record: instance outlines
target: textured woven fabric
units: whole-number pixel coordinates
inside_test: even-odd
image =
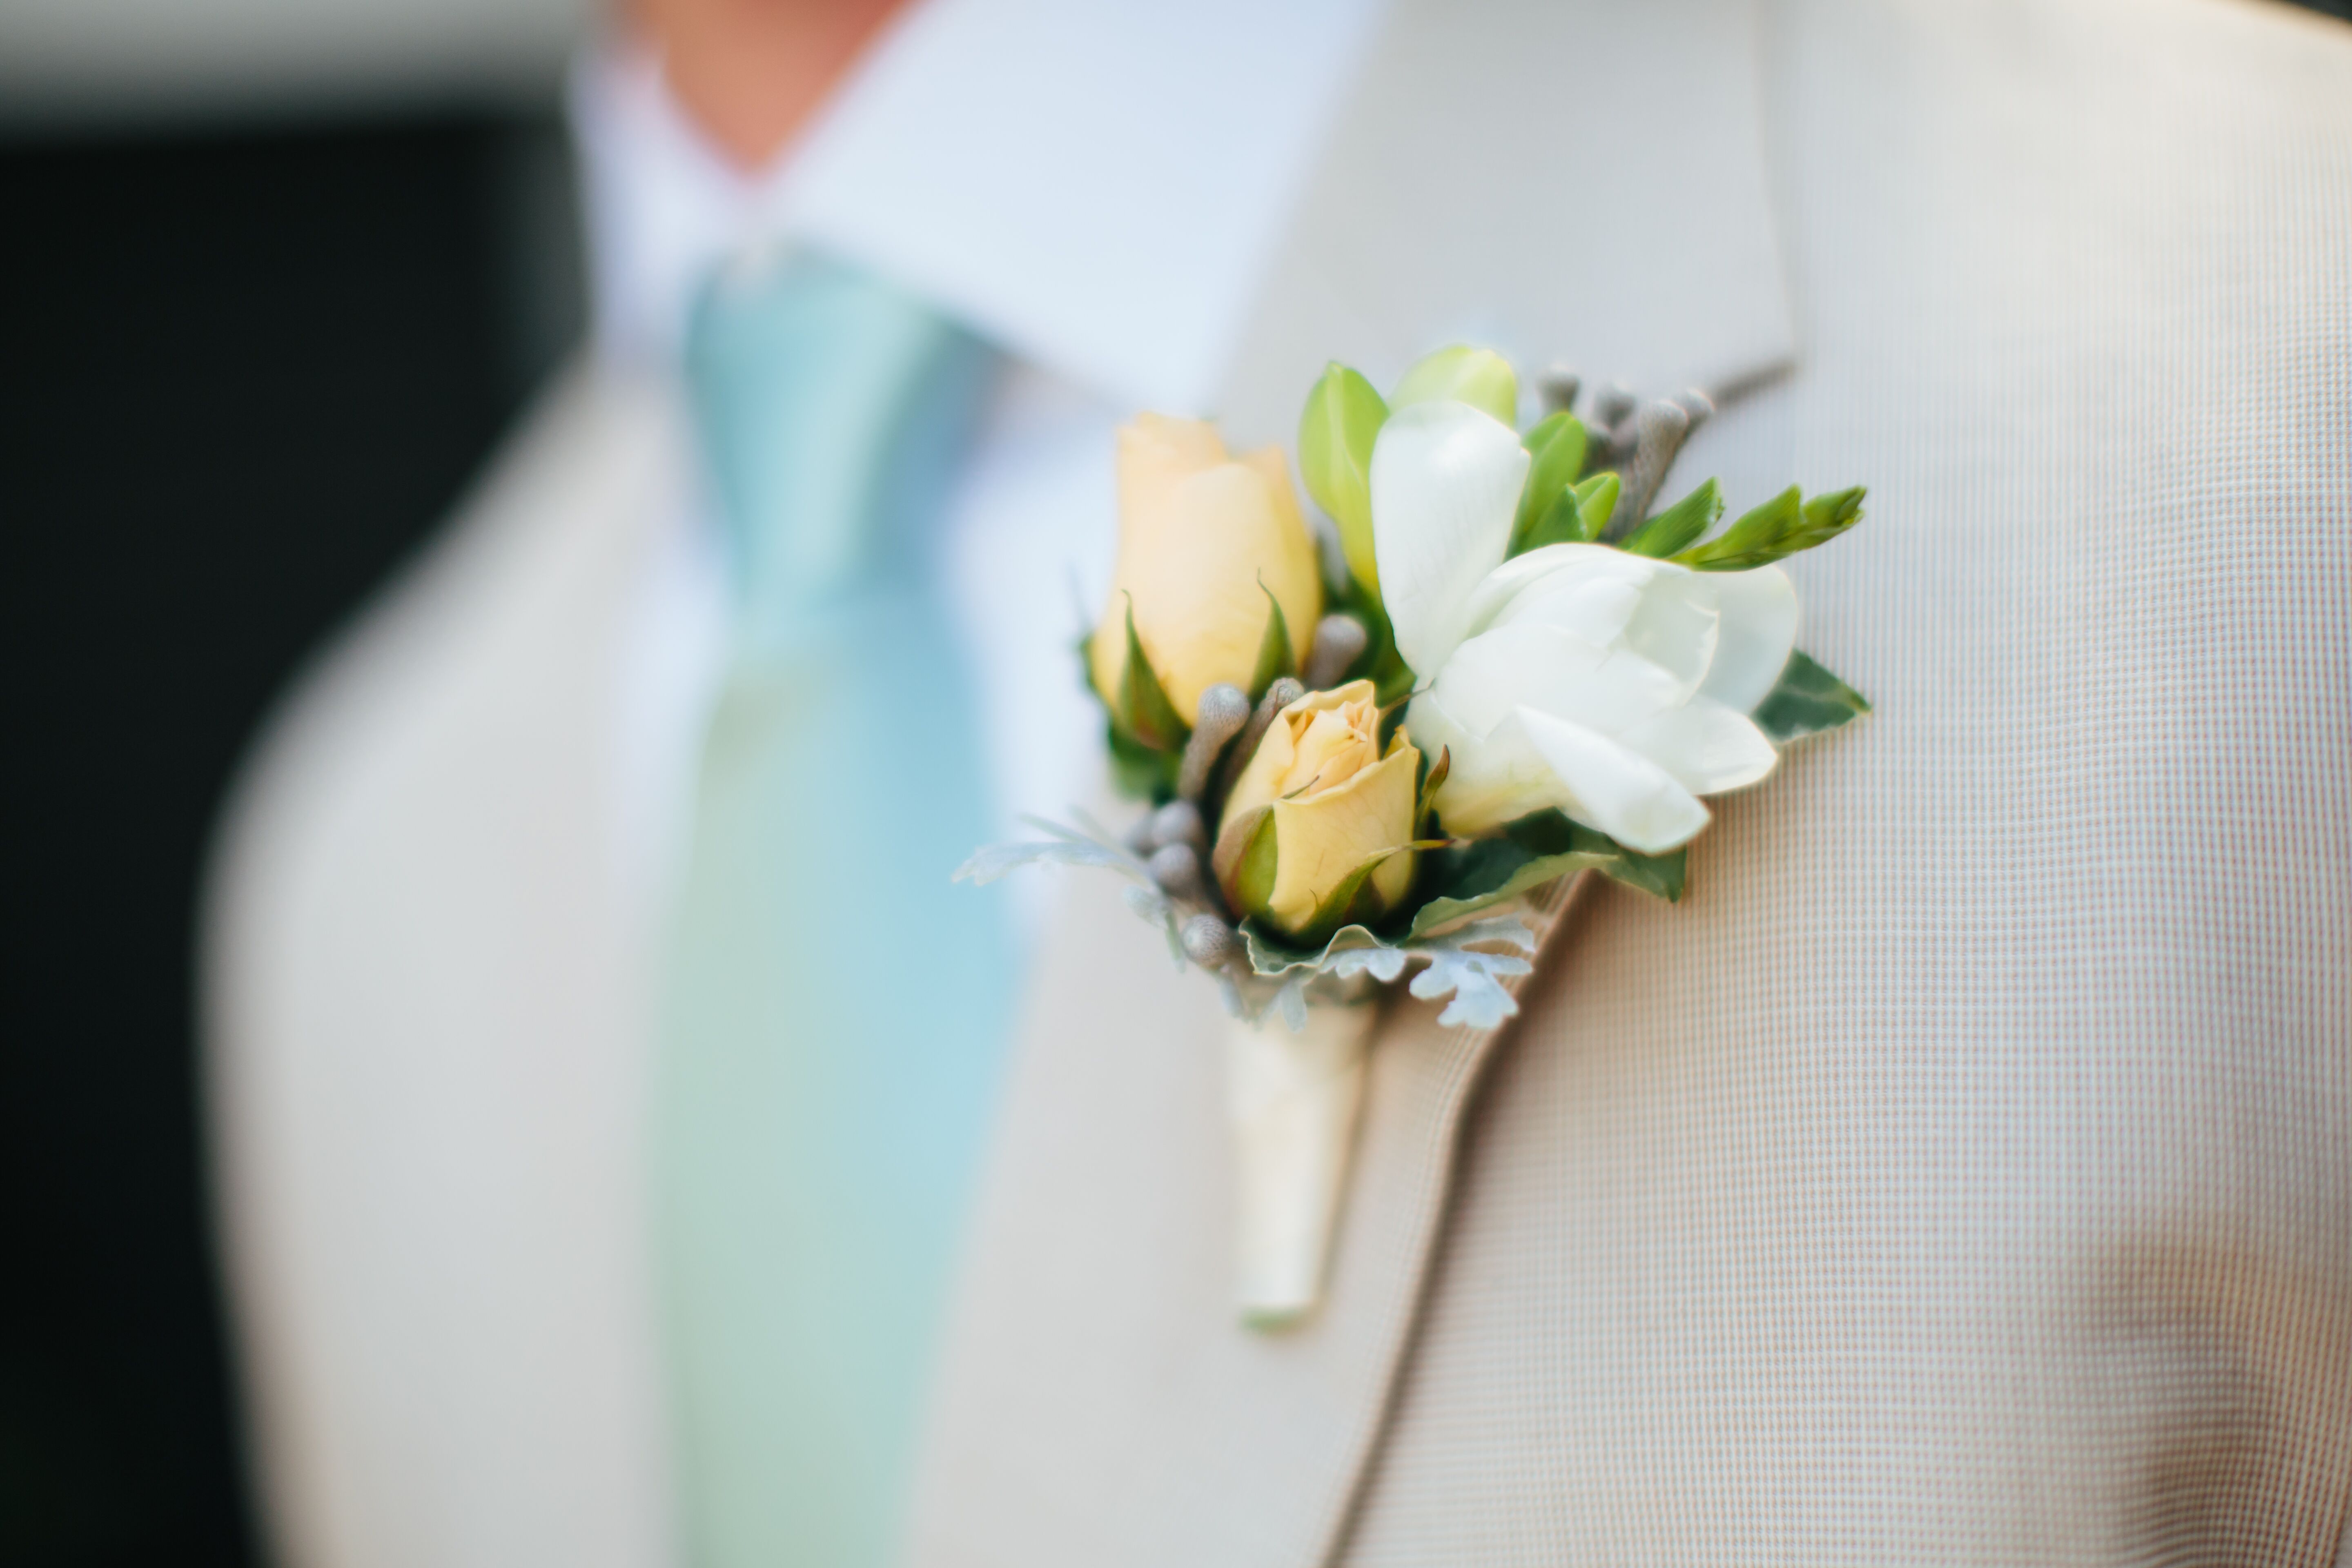
[[[1707,427],[1679,473],[1720,472],[1735,497],[1867,480],[1870,520],[1798,563],[1805,646],[1878,701],[1870,721],[1800,751],[1756,794],[1723,801],[1678,908],[1593,886],[1553,931],[1525,1017],[1486,1053],[1404,1003],[1376,1039],[1363,1141],[1324,1316],[1287,1340],[1244,1336],[1222,1302],[1225,1207],[1211,1002],[1120,930],[1114,902],[1074,883],[1027,1032],[938,1414],[916,1560],[926,1564],[2331,1563],[2352,1489],[2352,41],[2338,26],[2265,8],[2092,3],[1977,9],[1801,4],[1764,13],[1755,58],[1801,368]],[[1352,232],[1412,227],[1413,168],[1370,180],[1349,149],[1439,137],[1448,105],[1399,99],[1338,147],[1293,252],[1327,260],[1336,209]],[[1316,323],[1327,352],[1446,323],[1402,315],[1352,329],[1348,276],[1291,265],[1265,318]],[[1291,380],[1240,388],[1233,405],[1268,425]],[[1596,53],[1580,69],[1643,68]]]
[[[1870,520],[1839,545],[1792,563],[1807,614],[1801,640],[1878,702],[1870,722],[1794,755],[1767,788],[1727,804],[1691,857],[1691,899],[1672,910],[1606,888],[1560,932],[1528,1014],[1482,1089],[1422,1331],[1347,1558],[1349,1563],[2333,1563],[2352,1493],[2352,35],[2286,15],[2199,5],[1878,9],[1800,4],[1771,18],[1767,98],[1805,363],[1771,407],[1724,418],[1685,469],[1873,485]]]

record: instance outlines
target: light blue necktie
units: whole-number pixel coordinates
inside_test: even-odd
[[[738,604],[734,647],[706,740],[657,1041],[655,1126],[657,1241],[674,1367],[682,1511],[695,1568],[877,1568],[893,1556],[942,1298],[999,1068],[1013,980],[1003,909],[948,879],[990,828],[971,690],[933,580],[935,505],[991,366],[982,346],[909,298],[841,266],[803,256],[708,289],[690,329],[687,372],[709,472],[725,518]]]

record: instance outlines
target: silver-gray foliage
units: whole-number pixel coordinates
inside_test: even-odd
[[[1394,982],[1413,963],[1425,965],[1408,988],[1419,999],[1454,998],[1438,1019],[1441,1025],[1496,1028],[1517,1012],[1517,1003],[1502,982],[1532,972],[1528,956],[1536,951],[1536,936],[1517,913],[1470,921],[1445,931],[1390,942],[1359,924],[1341,929],[1320,950],[1298,950],[1269,940],[1248,922],[1242,927],[1254,980],[1266,995],[1248,1016],[1262,1016],[1266,1005],[1279,1005],[1288,1018],[1294,1005],[1318,984],[1340,990],[1362,977],[1381,984]]]
[[[1083,813],[1073,813],[1095,831],[1080,831],[1034,816],[1023,816],[1022,821],[1054,836],[1051,839],[1013,842],[982,847],[953,872],[951,879],[986,885],[1024,866],[1047,864],[1099,867],[1114,869],[1134,880],[1150,885],[1152,879],[1145,861],[1117,840],[1102,834]]]
[[[1293,1029],[1304,1028],[1308,1005],[1360,1000],[1374,984],[1391,984],[1418,965],[1408,990],[1420,1000],[1451,999],[1439,1019],[1441,1025],[1492,1029],[1517,1013],[1505,981],[1531,973],[1536,939],[1528,923],[1516,913],[1469,921],[1444,931],[1390,941],[1359,924],[1343,928],[1318,949],[1298,949],[1270,939],[1247,921],[1235,931],[1193,909],[1154,877],[1154,867],[1085,814],[1074,809],[1075,827],[1032,816],[1022,819],[1052,837],[985,847],[955,872],[955,879],[984,884],[1023,866],[1058,864],[1110,868],[1130,880],[1124,900],[1139,917],[1160,929],[1180,970],[1190,961],[1216,978],[1230,1010],[1252,1021],[1277,1012]]]

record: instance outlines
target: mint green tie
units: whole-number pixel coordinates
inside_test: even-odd
[[[914,300],[861,274],[805,256],[709,289],[691,328],[686,365],[698,426],[726,528],[738,605],[733,649],[706,740],[657,1037],[654,1129],[657,1247],[672,1355],[681,1509],[695,1568],[877,1568],[893,1557],[941,1302],[1002,1056],[1013,978],[1003,910],[948,879],[990,826],[972,698],[933,578],[935,506],[991,365],[982,345]]]

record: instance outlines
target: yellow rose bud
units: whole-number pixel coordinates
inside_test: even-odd
[[[1378,744],[1380,712],[1372,682],[1360,679],[1336,689],[1307,694],[1278,714],[1229,794],[1213,859],[1219,883],[1237,914],[1258,917],[1297,941],[1318,941],[1346,922],[1377,920],[1408,893],[1413,877],[1415,814],[1420,754],[1401,729],[1383,756]]]
[[[1322,589],[1313,540],[1300,513],[1285,458],[1274,447],[1234,459],[1208,424],[1147,414],[1120,428],[1118,445],[1120,537],[1112,593],[1089,649],[1090,670],[1097,689],[1116,711],[1128,651],[1127,630],[1130,602],[1138,642],[1177,715],[1187,726],[1194,722],[1202,691],[1221,681],[1249,689],[1271,614],[1268,595],[1282,608],[1294,666],[1304,660],[1321,610]]]

